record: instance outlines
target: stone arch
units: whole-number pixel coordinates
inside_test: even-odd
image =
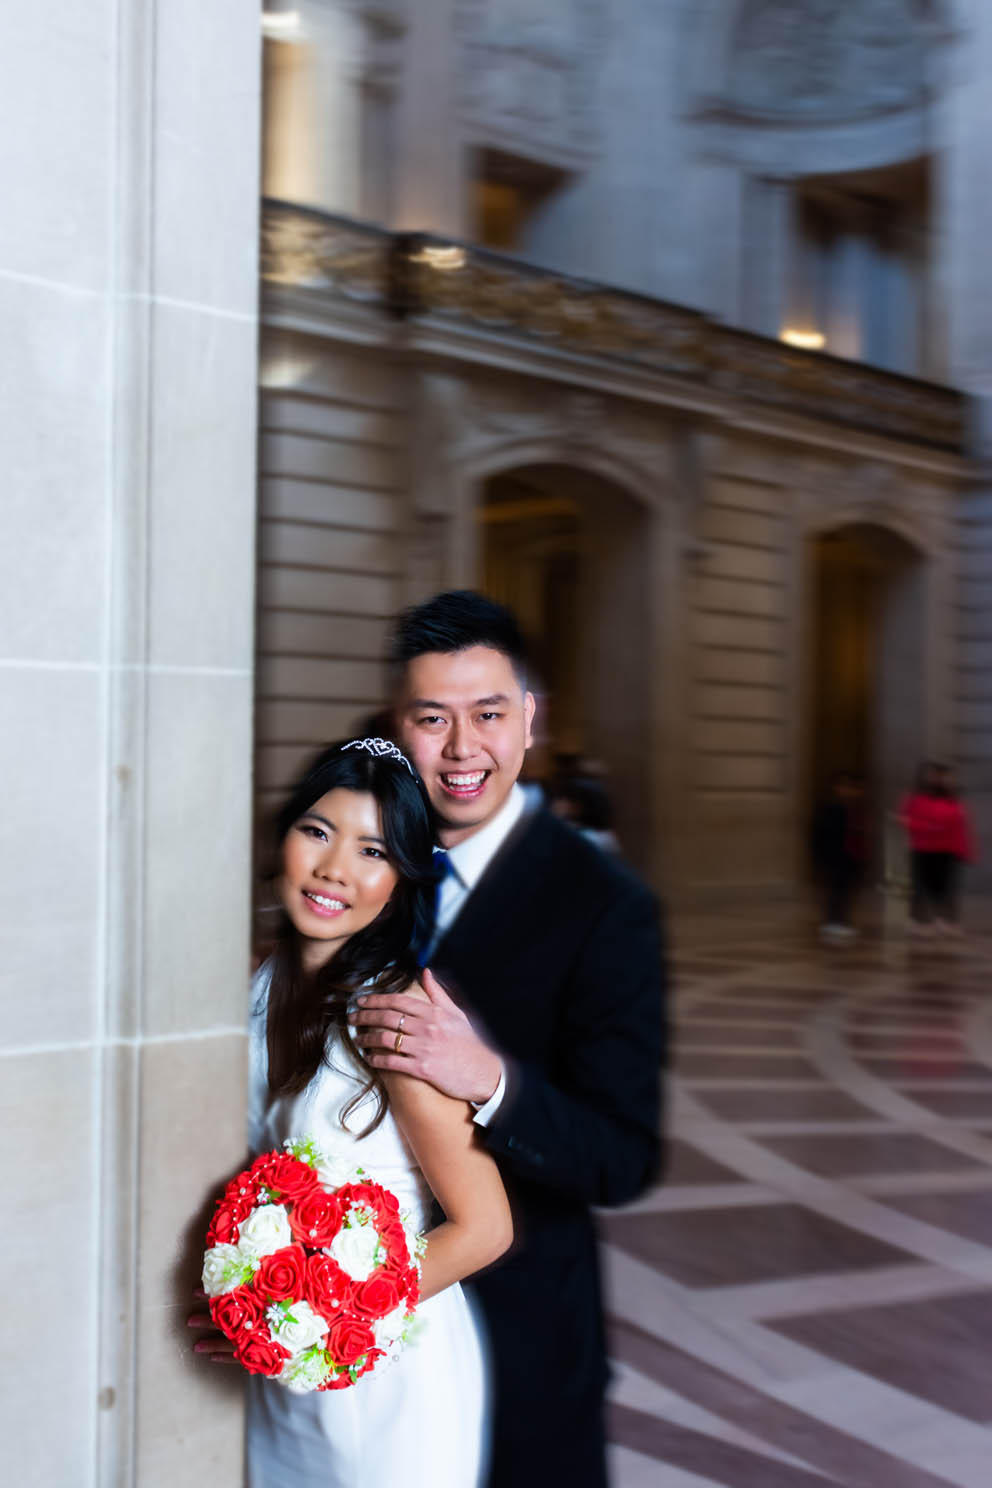
[[[558,478],[574,499],[582,538],[582,570],[578,577],[587,611],[575,641],[584,666],[584,751],[605,763],[615,790],[619,832],[624,846],[638,866],[657,881],[664,874],[664,826],[671,818],[669,797],[674,757],[671,717],[674,693],[678,570],[674,504],[661,457],[652,471],[645,456],[622,451],[607,440],[586,440],[551,431],[545,434],[501,435],[480,438],[451,465],[461,523],[475,530],[460,545],[465,558],[458,582],[478,583],[484,570],[485,544],[482,511],[499,483],[537,472],[550,489]]]
[[[731,101],[745,112],[782,114],[794,120],[809,118],[832,120],[855,118],[867,112],[918,106],[925,91],[930,27],[915,0],[873,0],[857,6],[824,5],[812,0],[803,7],[792,0],[741,0],[735,11],[732,35],[734,64],[726,83]]]
[[[804,537],[811,539],[850,527],[875,527],[900,540],[922,560],[938,559],[941,553],[941,545],[937,537],[921,517],[863,501],[853,501],[829,511],[810,513],[804,528]]]
[[[581,442],[576,444],[564,436],[525,436],[515,437],[495,436],[455,462],[456,475],[464,482],[479,482],[523,466],[564,464],[617,486],[646,507],[663,515],[666,504],[666,495],[656,472],[608,443]]]
[[[888,61],[865,63],[860,73],[866,94],[845,100],[842,94],[820,109],[805,106],[802,89],[793,108],[776,103],[773,93],[749,99],[734,82],[741,73],[741,34],[761,11],[772,13],[776,7],[767,0],[700,0],[692,15],[687,43],[689,83],[686,94],[691,115],[723,159],[733,159],[747,172],[772,178],[865,171],[900,164],[926,152],[929,95],[943,78],[945,45],[958,39],[970,29],[964,0],[931,0],[929,18],[920,25],[918,55],[922,73],[916,90],[907,82],[900,95],[887,78]],[[778,65],[769,59],[770,80],[816,64],[808,51],[811,26],[794,2],[781,1],[782,15],[796,17],[795,59],[787,62],[788,41],[780,37]],[[840,6],[822,6],[819,17],[822,26],[840,28],[845,22]],[[856,25],[871,21],[871,5],[850,10]],[[911,46],[903,28],[893,28],[893,46]],[[844,30],[831,32],[835,49],[843,49]],[[913,0],[874,0],[874,4],[897,7]],[[850,32],[852,45],[857,45],[858,32]],[[836,74],[851,72],[847,65]]]
[[[898,799],[918,760],[932,748],[940,699],[935,688],[941,560],[937,545],[919,523],[871,504],[854,502],[807,521],[804,531],[804,574],[802,615],[804,670],[801,755],[807,805],[836,770],[854,768],[865,775],[874,807],[878,869],[885,859],[886,815]]]
[[[885,214],[874,203],[891,199],[908,219],[910,245],[916,213],[925,211],[927,162],[934,155],[935,103],[948,92],[950,47],[957,18],[940,2],[916,45],[903,39],[905,28],[876,26],[874,34],[860,31],[876,5],[900,8],[913,0],[876,0],[857,7],[777,0],[700,0],[689,22],[687,112],[699,157],[701,232],[711,240],[724,266],[696,291],[697,301],[726,319],[774,337],[787,325],[826,332],[830,348],[846,356],[860,356],[862,338],[878,320],[860,312],[869,293],[863,281],[889,262],[878,244],[886,239]],[[921,277],[923,263],[909,246],[885,285],[898,304],[887,318],[896,328],[870,357],[890,358],[894,370],[934,373],[918,338],[926,324],[928,287]],[[842,240],[839,252],[859,259],[859,287],[853,292],[836,263],[833,270],[849,286],[831,297],[831,326],[804,324],[814,313],[812,280],[796,293],[787,266],[797,253],[815,253],[803,236]],[[747,72],[739,44],[741,27],[760,14],[797,17],[796,33],[781,32],[778,59],[753,48],[753,88],[735,82]],[[810,16],[846,60],[843,68],[822,68],[820,106],[805,106],[808,90],[799,84],[821,64],[818,53],[809,47]],[[891,58],[908,73],[900,87],[890,84],[888,70]],[[725,204],[730,191],[743,203],[739,214],[729,222]],[[795,76],[795,93],[779,96],[778,80]],[[853,293],[860,309],[852,314],[844,296]]]

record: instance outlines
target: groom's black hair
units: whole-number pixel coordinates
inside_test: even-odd
[[[396,685],[404,668],[419,656],[434,653],[452,654],[477,646],[490,647],[507,657],[522,688],[527,689],[529,666],[526,646],[516,618],[508,608],[473,590],[446,591],[401,612],[394,623],[387,648],[387,663],[392,683]]]

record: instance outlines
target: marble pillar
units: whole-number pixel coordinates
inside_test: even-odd
[[[254,486],[259,114],[259,12],[238,0],[96,0],[82,9],[42,0],[0,14],[0,91],[7,117],[0,238],[0,283],[6,351],[0,376],[0,441],[6,455],[0,557],[0,767],[6,787],[0,860],[2,1117],[7,1146],[3,1276],[6,1329],[0,1414],[8,1481],[40,1488],[166,1488],[191,1470],[221,1488],[241,1483],[240,1392],[193,1361],[185,1326],[205,1201],[244,1153],[255,502]]]

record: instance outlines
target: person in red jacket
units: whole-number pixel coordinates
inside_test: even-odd
[[[962,865],[976,861],[977,851],[972,825],[966,808],[961,800],[955,772],[951,766],[941,765],[938,772],[938,784],[942,791],[940,819],[941,823],[938,839],[939,850],[946,854],[947,862],[944,871],[944,928],[960,933],[958,922],[959,889]]]
[[[957,899],[961,863],[974,859],[974,845],[968,816],[958,796],[954,774],[950,766],[930,761],[921,766],[914,789],[903,801],[898,815],[909,835],[912,875],[911,917],[915,927],[926,934],[932,922],[937,929],[957,932]]]

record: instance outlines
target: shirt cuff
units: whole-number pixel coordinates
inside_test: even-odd
[[[496,1089],[488,1101],[476,1108],[473,1121],[480,1126],[487,1127],[500,1108],[506,1093],[506,1075],[505,1066],[501,1065],[500,1075]]]

